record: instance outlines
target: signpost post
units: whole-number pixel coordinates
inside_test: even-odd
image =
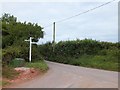
[[[29,42],[29,60],[31,63],[31,54],[32,44],[36,44],[36,42],[32,42],[33,37],[29,37],[31,38],[28,40],[24,40]]]

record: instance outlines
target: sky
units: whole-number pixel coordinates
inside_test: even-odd
[[[33,2],[28,1],[24,2],[8,2],[5,0],[5,2],[3,2],[0,4],[1,10],[0,8],[0,13],[9,13],[12,15],[13,15],[18,18],[18,21],[20,21],[24,22],[25,21],[34,23],[38,23],[41,27],[44,27],[43,31],[45,32],[44,38],[39,40],[38,44],[47,43],[45,42],[52,41],[53,25],[52,26],[53,22],[55,22],[61,20],[65,18],[70,17],[83,12],[90,9],[105,3],[106,0],[101,0],[104,2],[97,2],[93,0],[87,0],[87,2],[75,2],[74,0],[71,2],[65,1],[67,2],[47,2],[49,1],[44,2],[36,1],[38,2],[32,1]],[[63,22],[57,23],[56,24],[56,42],[68,40],[84,39],[86,38],[95,40],[113,42],[117,42],[118,40],[118,4],[117,2],[113,2],[109,4],[105,6],[104,6],[92,11],[76,17],[70,19]],[[47,27],[45,27],[49,25],[51,26]]]

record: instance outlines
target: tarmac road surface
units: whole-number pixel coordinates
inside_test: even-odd
[[[87,68],[75,66],[62,64],[46,61],[47,65],[48,63],[49,69],[42,77],[40,76],[39,76],[34,79],[27,82],[25,82],[21,84],[13,86],[11,87],[14,88],[118,88],[118,72],[108,71],[96,69]]]

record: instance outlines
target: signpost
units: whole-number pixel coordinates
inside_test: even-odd
[[[29,42],[29,60],[31,63],[31,54],[32,44],[38,44],[36,42],[32,42],[33,37],[29,37],[31,38],[28,40],[24,40]]]

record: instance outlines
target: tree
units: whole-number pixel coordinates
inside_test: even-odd
[[[6,58],[8,59],[7,61],[17,57],[22,57],[20,58],[28,59],[28,50],[29,44],[23,40],[28,39],[29,39],[30,36],[35,38],[32,40],[36,42],[40,39],[38,38],[43,38],[43,32],[41,26],[40,27],[37,23],[35,24],[30,22],[26,23],[26,21],[22,23],[23,22],[18,22],[17,19],[17,17],[12,16],[14,15],[6,14],[7,13],[3,14],[1,18],[0,17],[0,22],[2,22],[2,46],[4,53],[3,52],[4,56],[3,56],[4,58],[7,54],[8,57],[8,54],[11,55],[12,58]],[[35,45],[33,45],[33,48],[37,49],[37,46]],[[38,53],[38,51],[37,50],[33,50],[37,52],[34,53]],[[38,57],[33,57],[36,58]],[[34,54],[33,56],[35,56]]]
[[[28,39],[30,36],[33,37],[34,37],[34,41],[35,41],[37,42],[39,38],[43,38],[43,32],[41,26],[40,26],[37,24],[33,24],[29,22],[28,23],[24,22],[25,23],[17,22],[17,18],[12,15],[8,14],[5,13],[0,19],[2,23],[2,31],[3,35],[2,33],[3,39],[2,48],[4,48],[8,46],[10,46],[17,43],[20,44],[21,44],[22,41],[24,41],[24,39]]]

